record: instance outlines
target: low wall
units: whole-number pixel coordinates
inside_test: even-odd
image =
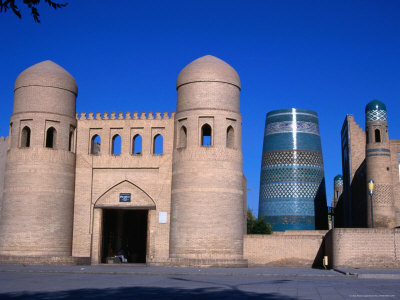
[[[0,264],[15,264],[38,265],[90,265],[90,257],[60,257],[48,256],[50,257],[42,256],[16,256],[0,255]]]
[[[327,231],[287,231],[283,232],[278,232],[268,235],[244,235],[244,259],[247,259],[249,267],[254,266],[279,266],[302,267],[318,267],[322,266],[323,255],[324,237]]]
[[[325,247],[328,258],[330,268],[344,267],[359,268],[400,268],[400,229],[372,228],[334,228],[327,233],[325,240]]]

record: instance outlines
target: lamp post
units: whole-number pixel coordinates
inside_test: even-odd
[[[371,211],[371,225],[373,229],[374,227],[373,210],[373,200],[374,186],[374,182],[371,178],[371,180],[369,180],[368,184],[368,188],[370,197]]]

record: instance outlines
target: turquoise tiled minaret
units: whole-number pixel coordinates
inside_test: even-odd
[[[259,217],[264,217],[273,227],[273,231],[296,230],[310,230],[327,228],[327,212],[324,173],[318,117],[315,111],[292,108],[272,111],[267,114],[266,119],[263,149],[260,184]]]

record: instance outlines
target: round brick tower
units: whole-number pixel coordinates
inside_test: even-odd
[[[339,174],[334,177],[334,197],[332,201],[332,207],[335,207],[343,191],[343,176]]]
[[[76,122],[76,108],[77,86],[73,77],[61,67],[50,61],[45,61],[29,67],[19,75],[15,83],[13,113],[11,117],[10,137],[11,141],[7,156],[2,213],[0,220],[0,254],[11,256],[71,256],[75,166],[75,155],[74,146]]]
[[[193,61],[181,71],[177,80],[177,112],[175,116],[175,136],[173,158],[170,252],[170,258],[174,259],[212,261],[216,264],[228,264],[243,263],[243,238],[245,226],[245,181],[242,168],[242,161],[240,95],[241,86],[239,76],[232,67],[218,58],[208,55]]]
[[[393,202],[393,187],[391,183],[392,178],[391,173],[390,147],[389,142],[387,120],[387,113],[385,104],[378,100],[373,100],[365,107],[366,121],[366,179],[368,183],[371,179],[375,181],[373,197],[373,205],[371,211],[371,200],[368,195],[367,205],[368,227],[384,227],[391,228],[395,226],[395,220]],[[373,214],[374,224],[372,224],[371,215],[372,210]]]

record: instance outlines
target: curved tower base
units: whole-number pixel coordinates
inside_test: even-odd
[[[192,62],[181,71],[177,81],[178,98],[175,119],[175,135],[172,172],[170,255],[170,263],[175,265],[196,266],[246,266],[247,262],[243,258],[243,237],[245,230],[246,203],[245,198],[246,189],[242,166],[241,133],[241,117],[239,108],[240,88],[240,81],[235,69],[219,59],[211,56],[205,56]]]

